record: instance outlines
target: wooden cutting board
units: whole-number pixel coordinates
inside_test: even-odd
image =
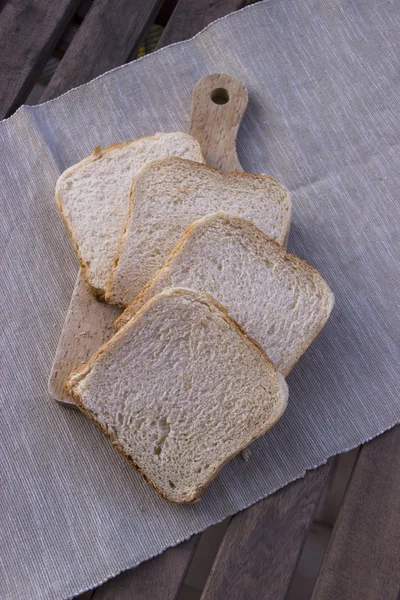
[[[247,105],[248,97],[247,90],[238,79],[224,74],[214,74],[205,77],[198,82],[193,90],[191,119],[189,133],[199,141],[206,162],[212,166],[219,168],[222,172],[243,171],[236,154],[236,136]],[[113,327],[114,322],[121,313],[121,309],[96,300],[89,291],[87,286],[79,272],[64,325],[56,352],[49,380],[49,392],[54,399],[69,406],[75,406],[72,399],[64,392],[64,384],[67,377],[73,369],[85,363],[101,345],[110,339],[114,332]]]

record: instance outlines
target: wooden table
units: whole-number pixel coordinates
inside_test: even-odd
[[[210,22],[243,6],[246,0],[56,0],[0,0],[0,119],[9,116],[25,101],[48,60],[56,51],[62,59],[40,99],[48,100],[135,57],[142,40],[155,20],[165,27],[158,48],[190,37]],[[400,426],[361,447],[312,595],[312,600],[395,600],[399,598],[400,582]],[[335,461],[331,461],[284,489],[233,517],[229,523],[203,592],[202,600],[280,600],[286,597],[321,496],[333,472]],[[196,536],[133,570],[124,573],[95,590],[84,594],[81,598],[96,600],[171,600],[177,596],[200,536]]]

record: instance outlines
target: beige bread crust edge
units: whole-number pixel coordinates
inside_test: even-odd
[[[88,163],[99,159],[106,154],[113,150],[121,148],[132,143],[132,141],[126,141],[113,144],[103,149],[99,146],[97,146],[93,149],[92,153],[77,163],[65,170],[60,176],[57,181],[55,195],[56,204],[68,233],[72,241],[74,249],[80,264],[83,278],[88,286],[91,294],[99,300],[104,301],[105,297],[104,290],[92,286],[88,280],[87,271],[87,266],[81,255],[78,244],[76,240],[67,218],[64,213],[59,189],[64,177],[73,173],[79,168]],[[142,136],[133,141],[139,141],[148,138],[156,138],[160,132],[158,132],[152,136]]]
[[[278,371],[259,344],[251,338],[241,326],[229,316],[226,308],[211,296],[203,292],[196,292],[182,288],[166,289],[152,298],[133,316],[127,324],[123,327],[93,355],[86,365],[81,366],[70,374],[65,383],[65,391],[71,395],[77,406],[100,430],[110,441],[112,445],[162,498],[173,504],[190,504],[198,501],[201,494],[217,476],[226,464],[254,441],[266,433],[280,418],[286,409],[288,401],[288,389],[284,378]],[[144,472],[141,468],[119,443],[114,441],[108,431],[84,405],[79,394],[74,388],[90,371],[94,362],[111,348],[123,335],[126,326],[132,326],[141,315],[148,311],[152,304],[159,296],[175,294],[184,296],[189,291],[193,298],[193,293],[207,299],[212,308],[218,311],[224,320],[260,351],[266,361],[273,367],[277,380],[277,386],[281,389],[284,400],[281,409],[275,420],[257,435],[252,436],[247,443],[233,453],[217,468],[204,485],[200,486],[190,495],[180,502],[170,500]]]
[[[131,216],[134,202],[133,197],[135,185],[136,180],[139,173],[133,177],[132,184],[131,184],[129,200],[128,208],[125,221],[124,229],[122,234],[119,240],[116,254],[114,258],[113,266],[105,289],[104,297],[104,301],[111,304],[118,305],[110,301],[109,295],[113,293],[113,288],[114,272],[118,265],[119,257],[123,243],[123,240],[126,233]],[[120,305],[121,308],[125,309],[125,306]]]
[[[66,169],[59,177],[56,183],[55,198],[57,207],[60,213],[68,233],[72,241],[73,247],[79,261],[83,278],[88,286],[90,291],[94,297],[101,301],[105,301],[105,290],[92,286],[88,279],[87,270],[87,266],[81,255],[78,244],[64,212],[60,192],[60,185],[64,178],[77,170],[87,163],[98,160],[111,151],[122,148],[129,145],[144,140],[155,139],[159,139],[165,132],[157,132],[150,136],[142,136],[129,141],[115,143],[103,149],[98,145],[93,149],[92,153],[77,163]]]
[[[134,204],[134,198],[135,184],[137,179],[145,169],[155,163],[163,162],[172,165],[183,161],[196,167],[200,164],[204,170],[218,174],[227,179],[242,179],[246,178],[254,180],[266,179],[277,184],[280,188],[286,192],[286,199],[288,203],[288,210],[279,243],[284,244],[287,240],[290,230],[292,211],[292,207],[289,190],[278,180],[271,176],[259,173],[235,172],[222,173],[220,170],[205,163],[199,163],[189,159],[185,159],[178,157],[166,157],[168,158],[156,159],[148,162],[137,174],[133,179],[130,193],[129,206],[125,223],[124,231],[120,239],[112,270],[105,291],[105,301],[125,309],[126,305],[112,301],[112,296],[114,296],[114,273],[118,265],[119,257],[123,243],[123,239],[126,233]],[[185,230],[189,231],[191,225]]]
[[[114,323],[114,328],[117,332],[125,325],[126,325],[135,314],[137,305],[146,295],[148,291],[161,272],[168,267],[193,233],[218,216],[227,224],[251,230],[250,233],[253,237],[255,232],[257,232],[258,237],[266,242],[274,244],[279,251],[284,260],[297,264],[303,269],[307,271],[314,277],[322,278],[318,271],[304,260],[294,255],[287,252],[286,249],[275,240],[271,239],[252,223],[239,217],[231,217],[224,213],[221,212],[209,215],[194,222],[185,230],[173,251],[169,256],[164,264],[147,283],[139,294]],[[327,321],[334,304],[334,296],[327,283],[326,284],[330,300],[329,306],[325,320],[321,321],[320,325],[309,343],[304,343],[296,354],[296,357],[285,372],[281,373],[286,377],[302,355],[312,343],[323,328]],[[223,307],[224,311],[228,314],[228,309]],[[242,327],[236,323],[239,328],[244,331]]]

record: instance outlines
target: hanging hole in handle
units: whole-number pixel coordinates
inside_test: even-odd
[[[228,91],[224,88],[215,88],[211,93],[211,99],[215,104],[219,104],[222,105],[228,103],[229,99],[229,95]]]

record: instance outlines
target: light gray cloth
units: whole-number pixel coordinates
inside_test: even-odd
[[[1,263],[2,279],[0,307],[1,323],[0,513],[0,597],[4,599],[60,599],[90,588],[268,495],[334,455],[373,438],[399,421],[399,289],[400,273],[399,228],[400,217],[399,88],[398,54],[400,31],[400,3],[387,0],[269,0],[221,20],[190,41],[175,45],[114,71],[43,106],[23,108],[0,126]],[[59,406],[47,394],[47,380],[78,268],[72,247],[54,203],[54,185],[60,172],[92,151],[96,144],[106,145],[159,131],[188,130],[192,88],[202,76],[216,71],[238,76],[250,92],[249,107],[239,134],[238,153],[245,170],[269,173],[283,181],[292,192],[294,212],[289,249],[319,268],[336,294],[336,306],[324,331],[289,376],[290,404],[282,420],[253,446],[249,463],[237,459],[227,466],[198,503],[192,506],[171,506],[159,498],[111,447],[99,431],[81,414]]]

